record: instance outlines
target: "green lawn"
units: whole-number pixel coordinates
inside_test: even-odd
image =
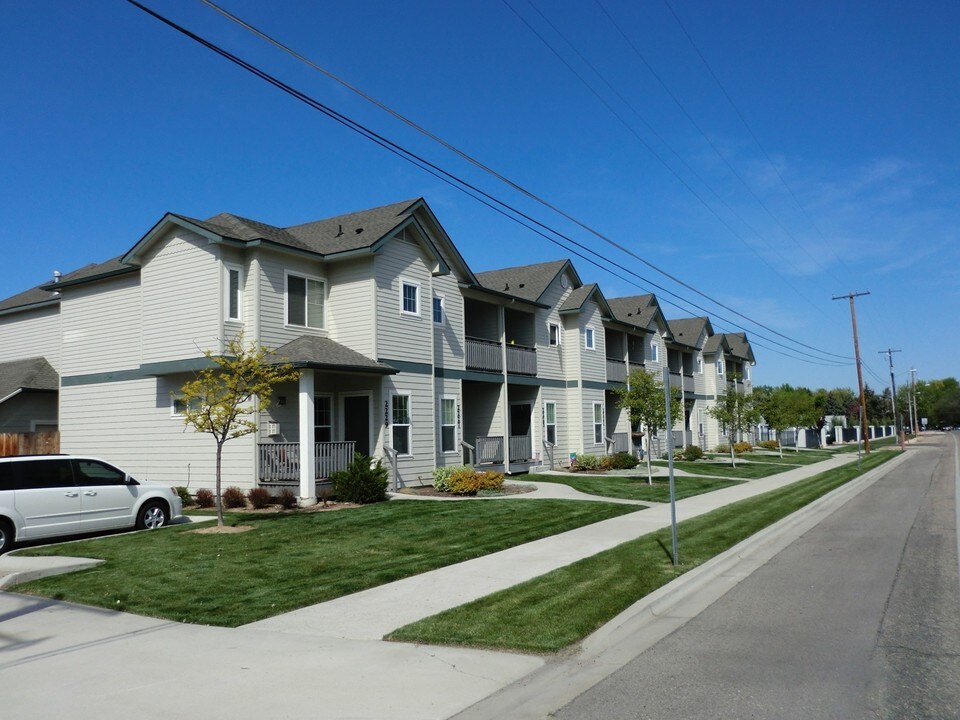
[[[648,485],[646,476],[592,476],[572,474],[546,475],[531,474],[520,478],[528,481],[562,483],[582,492],[600,496],[657,502],[669,502],[669,482],[667,476],[654,476],[654,485]],[[739,481],[696,477],[675,477],[675,493],[677,500],[735,485]]]
[[[773,463],[749,462],[738,462],[736,468],[732,467],[728,461],[724,463],[697,461],[693,462],[685,461],[675,461],[674,468],[696,475],[716,477],[723,477],[742,480],[762,478],[789,470],[789,466]],[[668,466],[667,461],[655,460],[652,465],[664,468]]]
[[[632,541],[514,587],[398,629],[388,639],[435,644],[451,644],[509,649],[524,652],[552,653],[576,643],[640,599],[684,573],[859,475],[854,463],[678,524],[680,567],[673,567],[670,556],[671,539],[669,528]],[[869,455],[862,464],[864,472],[896,456],[886,452]]]
[[[106,564],[86,571],[47,578],[18,586],[17,591],[173,620],[214,625],[235,626],[278,614],[638,510],[636,506],[607,503],[551,500],[455,502],[397,501],[337,511],[287,514],[228,514],[228,524],[251,524],[255,529],[239,534],[199,534],[191,531],[201,526],[177,526],[153,532],[117,535],[20,551],[29,555],[67,555],[106,559]]]

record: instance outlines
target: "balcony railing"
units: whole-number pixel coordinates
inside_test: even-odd
[[[496,341],[467,337],[465,343],[465,357],[466,369],[493,372],[502,372],[502,356],[500,343]]]
[[[630,444],[630,433],[624,432],[619,433],[612,433],[611,438],[613,441],[612,451],[616,453],[623,452],[630,452],[631,449]]]
[[[299,443],[262,443],[258,445],[259,453],[260,482],[298,481],[300,477]],[[352,462],[355,452],[355,442],[350,441],[315,443],[316,479],[329,478],[332,473],[346,468]]]
[[[627,371],[625,362],[622,360],[607,358],[606,362],[607,382],[613,382],[626,383]]]
[[[489,464],[502,464],[504,460],[504,438],[500,436],[476,437],[476,465]]]
[[[537,358],[535,348],[513,344],[508,344],[506,348],[507,372],[513,374],[533,376],[537,376]]]

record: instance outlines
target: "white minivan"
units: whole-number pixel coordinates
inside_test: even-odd
[[[156,529],[182,515],[182,502],[173,488],[161,484],[138,481],[122,470],[98,458],[61,455],[0,457],[0,554],[17,542],[129,527]]]

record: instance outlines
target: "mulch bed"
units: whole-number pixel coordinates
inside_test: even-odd
[[[468,499],[474,496],[455,495],[449,492],[445,492],[437,490],[432,486],[428,485],[426,486],[406,487],[397,491],[401,494],[413,495],[425,497],[437,497],[455,499]],[[502,487],[501,491],[497,493],[489,493],[480,497],[491,497],[501,495],[513,495],[533,492],[536,488],[530,485],[520,485],[505,483]]]

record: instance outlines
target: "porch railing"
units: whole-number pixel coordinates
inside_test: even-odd
[[[537,357],[535,348],[512,344],[506,346],[507,373],[532,376],[537,376]]]
[[[533,456],[531,436],[527,435],[525,436],[510,436],[509,441],[509,457],[511,462],[525,462],[531,460]]]
[[[260,482],[299,481],[299,443],[293,443],[262,443],[258,445],[259,454]],[[316,479],[328,478],[334,472],[345,469],[352,462],[355,451],[355,442],[350,441],[315,443]]]
[[[466,369],[496,372],[502,372],[502,358],[500,342],[477,338],[467,337],[465,341],[465,361]]]
[[[631,452],[630,443],[630,433],[624,432],[620,432],[618,433],[612,433],[610,438],[614,441],[612,447],[614,453],[625,452]]]
[[[607,382],[615,382],[624,383],[626,382],[627,374],[626,363],[622,360],[607,358],[606,361]]]
[[[500,436],[476,437],[476,464],[499,464],[504,462],[504,438]]]

